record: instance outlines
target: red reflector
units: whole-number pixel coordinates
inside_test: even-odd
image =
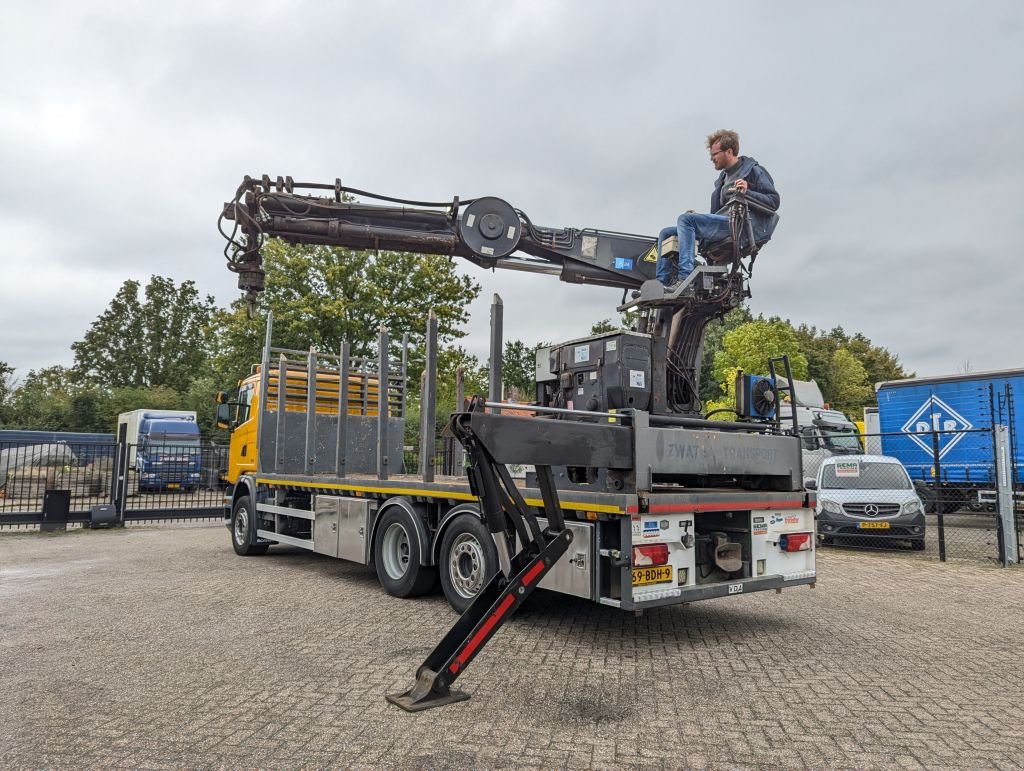
[[[778,543],[781,550],[788,552],[793,552],[805,550],[809,550],[811,546],[811,533],[790,533],[780,535]]]
[[[632,565],[635,567],[655,565],[662,565],[668,562],[669,553],[668,544],[662,543],[657,544],[645,545],[633,547]]]

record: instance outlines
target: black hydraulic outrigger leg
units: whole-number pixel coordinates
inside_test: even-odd
[[[417,671],[415,684],[406,692],[386,695],[387,700],[405,710],[413,712],[468,699],[470,695],[450,687],[494,635],[530,595],[571,543],[573,534],[565,526],[550,466],[535,466],[548,525],[543,531],[534,513],[526,504],[504,464],[498,462],[472,429],[469,413],[453,414],[449,429],[464,446],[470,461],[468,472],[471,489],[479,499],[486,523],[498,548],[500,568]],[[523,547],[511,557],[509,546],[516,544],[516,535]],[[469,411],[482,409],[482,401],[475,397]]]

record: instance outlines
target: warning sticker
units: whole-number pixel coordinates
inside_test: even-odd
[[[589,361],[590,345],[581,345],[574,348],[574,363],[581,363]]]
[[[641,370],[629,370],[629,380],[631,388],[645,388],[645,372]]]
[[[606,341],[605,348],[606,351],[615,351],[617,348],[617,340],[610,340]]]
[[[860,477],[859,465],[859,461],[835,461],[835,472],[837,477]]]
[[[644,255],[642,258],[642,262],[653,263],[657,263],[657,249],[656,245],[650,248]]]

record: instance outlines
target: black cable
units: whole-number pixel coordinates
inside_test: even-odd
[[[292,182],[292,190],[298,188],[327,190],[364,196],[374,199],[415,206],[434,207],[451,207],[455,199],[443,202],[429,202],[404,199],[386,196],[355,188],[339,187],[333,184]],[[459,197],[459,206],[471,204],[478,199],[463,199]],[[258,179],[253,181],[262,186]]]

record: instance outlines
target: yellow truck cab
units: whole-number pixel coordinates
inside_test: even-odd
[[[233,400],[225,393],[218,394],[217,426],[230,431],[228,466],[225,478],[233,486],[244,473],[256,473],[260,407],[261,365],[255,365],[251,374],[239,382],[237,394]],[[378,416],[378,380],[355,372],[348,377],[348,414],[371,417]],[[285,412],[306,414],[309,410],[306,370],[286,369],[286,386],[283,398]],[[339,410],[339,376],[321,373],[316,380],[316,397],[315,412],[322,414],[337,415]],[[275,367],[268,371],[267,388],[268,406],[281,407],[280,370]]]

